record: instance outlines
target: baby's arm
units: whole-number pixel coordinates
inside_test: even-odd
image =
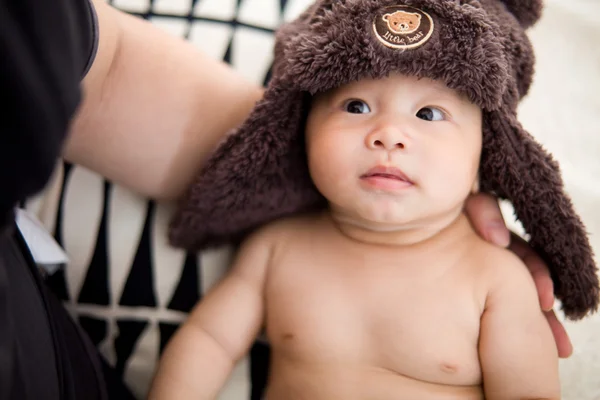
[[[491,400],[500,399],[504,400],[521,399],[560,399],[560,390],[557,348],[550,328],[540,308],[534,282],[526,268],[516,256],[504,251],[493,263],[490,280],[491,284],[481,322],[479,348],[483,377],[483,385],[486,399]]]
[[[252,237],[244,243],[238,253],[237,259],[228,275],[211,290],[207,294],[196,306],[185,323],[176,333],[166,348],[161,359],[149,396],[149,400],[170,399],[184,400],[189,399],[201,400],[215,399],[237,362],[245,355],[255,339],[263,324],[264,310],[263,288],[271,251],[268,239],[259,234]]]

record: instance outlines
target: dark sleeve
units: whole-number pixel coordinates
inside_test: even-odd
[[[81,99],[80,81],[87,71],[95,54],[97,43],[97,30],[95,13],[89,0],[0,0],[0,103],[0,208],[0,226],[4,223],[12,207],[18,202],[38,192],[47,182],[54,168],[72,117]]]

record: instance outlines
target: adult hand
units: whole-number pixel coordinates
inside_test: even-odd
[[[553,310],[554,298],[553,283],[551,279],[548,267],[526,242],[516,235],[510,233],[506,226],[502,216],[498,202],[494,197],[486,194],[475,194],[470,196],[466,203],[466,213],[474,228],[485,240],[502,247],[508,248],[521,258],[531,273],[537,289],[541,307],[548,321],[556,342],[559,357],[567,358],[571,355],[573,350],[571,342],[563,325],[557,318]]]

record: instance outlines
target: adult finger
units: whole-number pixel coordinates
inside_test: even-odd
[[[510,242],[510,233],[506,226],[497,200],[492,195],[481,193],[470,195],[465,204],[465,211],[474,228],[483,239],[501,247],[507,247]]]
[[[573,352],[573,347],[569,337],[563,325],[558,319],[553,311],[549,311],[544,313],[547,319],[552,331],[557,346],[558,354],[560,358],[567,358],[571,356]]]
[[[552,310],[555,298],[553,281],[552,281],[549,270],[546,264],[528,244],[522,239],[516,235],[513,234],[509,249],[514,252],[517,256],[521,258],[524,263],[529,270],[533,278],[538,294],[541,308],[545,311]]]

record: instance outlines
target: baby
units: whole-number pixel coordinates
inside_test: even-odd
[[[263,330],[271,346],[271,366],[266,397],[270,400],[395,399],[560,399],[557,353],[551,331],[541,311],[532,277],[516,255],[482,241],[463,213],[465,198],[481,189],[510,199],[531,236],[531,245],[549,260],[566,315],[577,319],[598,305],[598,282],[585,231],[562,190],[556,166],[516,123],[516,105],[529,86],[533,61],[522,32],[539,9],[539,2],[461,1],[406,1],[410,6],[384,0],[321,0],[279,33],[272,83],[246,123],[222,145],[194,184],[186,203],[176,218],[172,234],[174,241],[190,249],[251,232],[242,244],[230,273],[205,296],[166,348],[150,399],[215,399],[237,361],[243,357]]]
[[[476,187],[482,143],[482,110],[439,82],[400,75],[378,80],[364,79],[314,97],[306,128],[306,148],[311,178],[330,204],[327,211],[283,219],[259,229],[244,242],[230,273],[200,302],[164,354],[162,386],[156,389],[174,399],[215,399],[236,361],[245,355],[263,327],[271,345],[272,362],[267,399],[408,399],[559,399],[558,356],[551,331],[539,307],[536,290],[529,272],[511,252],[488,244],[477,235],[462,212],[465,199]]]

